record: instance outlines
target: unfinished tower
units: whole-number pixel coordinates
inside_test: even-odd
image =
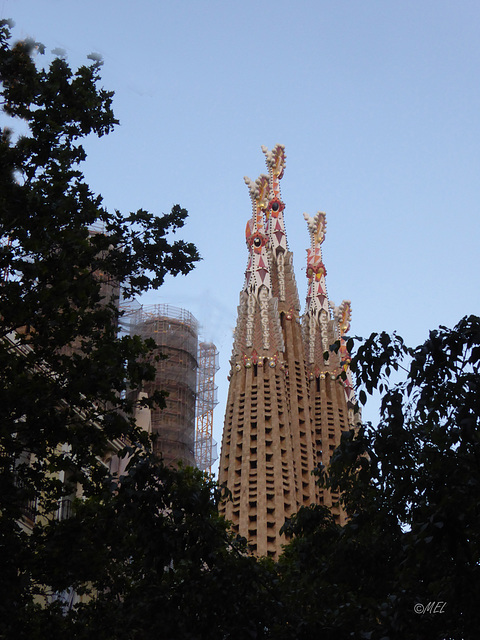
[[[258,555],[277,557],[285,540],[278,533],[285,520],[302,506],[323,501],[328,504],[333,499],[319,491],[312,473],[317,464],[329,458],[330,442],[338,444],[342,428],[348,428],[348,412],[345,386],[338,377],[347,359],[331,358],[325,366],[322,348],[327,341],[327,347],[337,339],[337,324],[330,311],[326,294],[321,306],[326,316],[317,311],[315,284],[311,288],[309,308],[307,298],[306,330],[302,331],[299,301],[291,253],[288,249],[283,216],[285,206],[280,196],[280,183],[285,167],[284,146],[276,145],[272,152],[263,147],[269,175],[262,175],[254,182],[245,177],[252,201],[253,214],[246,227],[246,240],[249,253],[245,281],[240,297],[231,364],[230,379],[219,471],[219,481],[226,484],[233,497],[221,506],[222,513],[232,522],[233,529],[248,539],[252,550]],[[309,257],[309,274],[316,273],[312,281],[317,281],[319,250],[314,242]],[[311,350],[306,358],[305,344]],[[329,437],[333,426],[334,439]],[[343,517],[337,508],[337,518]],[[325,334],[325,321],[329,328]]]
[[[156,373],[155,380],[144,383],[143,390],[150,396],[155,390],[168,392],[165,409],[154,408],[151,412],[151,428],[156,437],[154,448],[155,453],[161,455],[167,465],[175,465],[181,462],[185,465],[195,466],[194,444],[195,440],[195,419],[197,366],[198,323],[192,314],[186,310],[166,305],[153,305],[144,307],[137,311],[135,321],[129,330],[134,334],[140,335],[143,339],[153,338],[163,357],[155,363]]]
[[[215,375],[219,368],[219,353],[214,343],[200,342],[198,350],[198,365],[196,411],[196,423],[195,456],[196,464],[199,469],[210,473],[212,464],[217,458],[217,445],[213,438],[213,411],[218,402],[217,392],[218,388],[215,382]]]

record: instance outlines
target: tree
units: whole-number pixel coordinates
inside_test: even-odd
[[[217,503],[219,492],[213,479],[206,481],[201,471],[190,468],[171,469],[144,456],[133,467],[114,492],[107,489],[100,495],[79,502],[72,517],[35,531],[37,556],[32,565],[33,579],[46,580],[59,599],[41,607],[31,604],[23,610],[18,626],[11,628],[11,634],[25,633],[25,637],[44,637],[45,627],[49,629],[48,637],[73,637],[78,639],[121,640],[169,638],[214,639],[234,638],[238,639],[265,638],[273,620],[279,615],[269,583],[273,575],[273,567],[246,554],[246,544],[227,532],[227,523],[218,516]],[[89,596],[74,607],[68,606],[72,591]],[[66,563],[62,555],[68,547],[76,550]]]
[[[107,135],[117,123],[111,107],[113,94],[99,87],[101,62],[94,59],[74,72],[64,59],[56,57],[42,67],[43,46],[36,42],[11,42],[10,24],[0,22],[0,70],[3,125],[0,132],[0,288],[0,371],[0,540],[3,562],[0,592],[0,620],[7,624],[13,613],[32,603],[39,591],[49,592],[51,585],[41,586],[41,576],[33,576],[32,566],[42,564],[37,535],[27,535],[18,524],[34,500],[46,527],[53,521],[61,498],[80,485],[84,499],[101,497],[112,486],[107,467],[99,462],[113,445],[117,451],[130,442],[130,453],[137,444],[139,453],[148,443],[133,419],[133,403],[125,390],[136,390],[153,372],[146,356],[154,346],[135,337],[117,336],[119,286],[127,299],[161,285],[166,275],[187,274],[200,258],[194,245],[181,240],[172,240],[171,235],[183,226],[188,213],[177,204],[167,215],[157,216],[142,210],[125,215],[104,209],[101,197],[91,193],[79,166],[87,158],[81,142],[88,134]]]
[[[357,380],[357,390],[362,401],[377,388],[382,394],[380,421],[376,428],[367,423],[357,430],[345,433],[328,470],[320,470],[320,482],[339,491],[350,518],[343,528],[336,526],[327,511],[320,507],[300,510],[285,529],[294,537],[279,564],[285,596],[292,609],[292,624],[297,638],[324,637],[399,638],[477,638],[480,616],[477,603],[480,587],[480,318],[471,315],[460,321],[453,330],[443,327],[431,332],[427,341],[415,349],[408,349],[401,338],[384,333],[374,334],[360,346],[352,363]],[[393,370],[403,374],[401,381],[392,380]]]

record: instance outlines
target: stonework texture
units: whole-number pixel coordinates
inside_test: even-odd
[[[246,229],[247,246],[249,251],[245,282],[240,298],[231,363],[230,380],[220,461],[219,482],[230,490],[232,496],[221,504],[220,511],[232,524],[232,529],[249,540],[250,549],[257,555],[277,558],[287,540],[279,532],[284,522],[302,506],[317,503],[330,506],[337,521],[344,522],[345,516],[338,504],[339,496],[318,488],[313,471],[319,464],[328,465],[332,452],[340,442],[341,432],[353,426],[355,401],[344,337],[349,328],[350,306],[348,301],[337,307],[329,303],[325,284],[326,271],[321,258],[321,245],[325,236],[325,214],[319,213],[312,218],[305,215],[311,240],[307,264],[308,292],[305,310],[302,319],[291,253],[288,249],[283,216],[285,206],[281,199],[279,186],[285,166],[285,153],[282,145],[276,145],[272,151],[262,148],[266,156],[268,175],[262,175],[254,182],[246,178],[252,201],[253,212]],[[337,351],[328,350],[336,342]]]

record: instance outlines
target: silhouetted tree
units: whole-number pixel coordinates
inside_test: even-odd
[[[430,332],[428,341],[414,349],[407,348],[401,338],[384,333],[374,334],[360,346],[352,364],[357,380],[357,390],[362,400],[377,388],[382,394],[380,423],[374,427],[368,424],[344,434],[340,447],[334,453],[330,468],[320,472],[321,483],[340,491],[350,519],[343,528],[337,526],[325,509],[319,506],[301,510],[285,528],[294,538],[279,565],[285,596],[290,604],[297,638],[325,637],[386,638],[476,638],[480,622],[477,600],[480,589],[480,318],[471,315],[460,321],[454,329],[441,328]],[[403,374],[403,379],[393,381],[392,371]]]
[[[0,627],[7,625],[42,592],[47,593],[51,586],[32,576],[33,561],[40,561],[36,535],[28,535],[18,526],[23,513],[36,500],[43,526],[54,518],[61,497],[80,484],[85,498],[100,495],[111,482],[107,468],[99,462],[114,441],[149,444],[134,422],[132,405],[124,390],[140,388],[142,380],[152,375],[152,368],[144,357],[153,347],[136,337],[118,337],[118,288],[121,283],[126,299],[161,285],[166,274],[187,274],[199,258],[195,245],[171,238],[171,234],[183,226],[188,213],[177,204],[167,215],[157,216],[142,210],[125,215],[107,211],[86,184],[80,166],[86,157],[81,141],[90,134],[101,136],[110,132],[117,122],[111,109],[112,93],[99,87],[101,63],[95,58],[74,72],[64,59],[56,57],[42,67],[43,46],[25,41],[12,44],[9,23],[0,22],[0,65],[2,124],[0,132],[0,344],[0,542],[3,569],[0,578]],[[63,548],[67,562],[69,549]]]

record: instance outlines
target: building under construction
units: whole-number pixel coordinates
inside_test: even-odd
[[[130,314],[130,334],[155,340],[161,358],[155,362],[156,373],[154,381],[144,382],[143,390],[150,396],[156,391],[164,391],[168,394],[165,399],[166,405],[163,409],[157,407],[151,410],[151,431],[155,435],[154,452],[161,456],[167,465],[176,465],[180,462],[185,465],[196,466],[207,471],[216,457],[216,446],[212,439],[213,410],[216,403],[216,389],[213,376],[218,369],[218,353],[215,346],[210,343],[198,343],[198,322],[189,311],[168,305],[141,306]]]
[[[215,375],[219,368],[219,353],[214,343],[200,342],[198,352],[197,406],[195,456],[197,467],[203,471],[211,471],[212,462],[217,459],[216,444],[212,437],[213,429],[213,410],[218,403],[217,394],[218,387],[215,383]]]

